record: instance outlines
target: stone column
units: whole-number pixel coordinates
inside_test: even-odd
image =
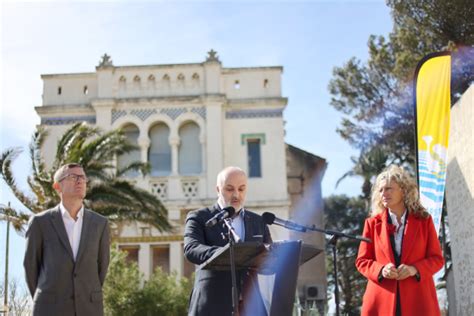
[[[170,271],[171,273],[174,269],[177,273],[177,277],[180,278],[183,274],[183,259],[184,259],[182,250],[181,246],[181,242],[171,242],[169,246],[170,248],[170,259],[169,257],[170,263]]]
[[[140,148],[141,160],[141,162],[145,163],[148,162],[148,150],[150,146],[151,142],[148,136],[140,136],[138,140],[137,141]]]
[[[172,153],[171,151],[172,164],[172,168],[171,175],[176,176],[178,175],[178,155],[179,153],[178,148],[179,150],[180,141],[178,137],[174,137],[169,139],[171,140],[169,142],[171,147]]]
[[[151,273],[151,248],[149,243],[140,243],[140,247],[138,255],[138,260],[139,270],[144,273],[144,278],[145,280],[149,280]]]

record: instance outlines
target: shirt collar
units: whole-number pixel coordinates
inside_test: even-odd
[[[62,202],[59,205],[60,210],[63,217],[68,217],[72,219],[72,217],[65,207]],[[77,217],[78,219],[83,217],[84,210],[84,206],[82,204],[81,208],[77,214]]]
[[[397,226],[399,226],[397,219],[397,217],[395,213],[394,213],[389,209],[388,211],[391,218],[393,224]],[[406,209],[405,209],[403,214],[400,219],[401,224],[402,226],[405,222],[405,218],[407,213]]]

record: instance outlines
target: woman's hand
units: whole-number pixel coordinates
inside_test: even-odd
[[[418,273],[417,269],[413,266],[402,264],[397,268],[398,275],[397,280],[402,280],[412,276],[414,276]]]
[[[389,263],[385,265],[382,270],[382,276],[387,279],[398,279],[399,275],[399,273],[397,270],[397,269],[393,263]]]

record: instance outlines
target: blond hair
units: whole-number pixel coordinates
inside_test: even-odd
[[[374,216],[383,212],[385,208],[382,203],[382,198],[380,188],[381,183],[385,180],[389,182],[394,181],[399,185],[403,193],[405,208],[406,206],[408,212],[413,214],[418,217],[426,218],[430,215],[421,204],[419,197],[417,184],[413,177],[405,170],[403,168],[396,165],[390,165],[378,175],[372,188],[371,201],[371,216]]]

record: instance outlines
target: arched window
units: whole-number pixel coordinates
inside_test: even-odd
[[[125,76],[122,75],[119,79],[119,89],[121,90],[125,90],[126,88],[126,80]]]
[[[169,88],[170,86],[170,76],[168,74],[164,74],[166,75],[163,75],[162,79],[162,83],[164,87]]]
[[[179,172],[181,175],[200,174],[202,170],[202,151],[201,144],[199,140],[199,136],[200,130],[198,125],[192,121],[181,126],[179,130],[180,141],[179,152]]]
[[[269,80],[268,79],[264,79],[263,86],[264,88],[268,88],[269,82]]]
[[[123,154],[117,157],[117,168],[120,170],[125,168],[132,163],[139,162],[141,161],[140,156],[140,150],[136,149],[128,153]],[[139,129],[136,125],[132,124],[128,124],[122,128],[125,136],[130,143],[138,146]],[[134,170],[129,170],[123,175],[129,177],[135,177],[139,175],[139,172]]]
[[[133,80],[133,85],[135,89],[140,89],[141,85],[141,78],[137,75],[136,74]]]
[[[163,123],[158,123],[151,128],[149,132],[150,142],[149,155],[148,160],[151,166],[151,176],[160,176],[169,175],[171,172],[171,148],[169,144],[169,137],[170,131],[167,125]]]
[[[148,78],[147,82],[148,88],[152,88],[152,89],[156,87],[156,79],[154,75],[152,74],[151,73],[148,77]]]
[[[200,78],[198,74],[196,73],[194,73],[191,78],[191,86],[194,87],[199,87],[200,83]]]

